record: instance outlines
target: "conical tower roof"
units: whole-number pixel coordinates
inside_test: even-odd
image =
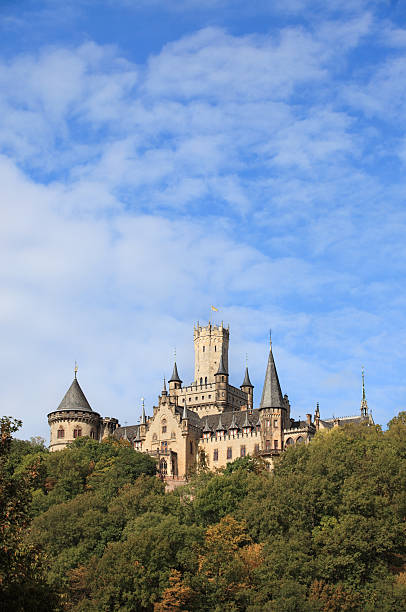
[[[248,366],[247,366],[245,371],[245,375],[244,380],[241,386],[242,387],[252,387],[253,389],[253,386],[250,380],[248,369]]]
[[[283,398],[276,368],[272,351],[272,346],[271,344],[266,372],[260,406],[260,409],[265,408],[284,408]]]
[[[237,424],[235,419],[235,415],[234,410],[232,414],[232,419],[231,423],[229,427],[229,430],[238,430],[239,428]]]
[[[89,412],[93,412],[75,376],[74,380],[66,393],[57,409],[59,411],[79,410]]]
[[[228,375],[228,374],[225,367],[223,358],[223,354],[221,354],[218,370],[217,369],[216,375]]]
[[[251,427],[251,425],[248,419],[248,411],[246,411],[245,418],[243,425],[243,428]]]
[[[176,361],[175,361],[171,378],[168,383],[173,382],[177,382],[182,383],[178,373]]]

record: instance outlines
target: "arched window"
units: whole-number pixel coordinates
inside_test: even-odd
[[[64,434],[65,434],[64,430],[61,426],[57,431],[57,437],[58,439],[63,438],[64,438]]]
[[[205,385],[207,385],[207,375],[205,378]]]
[[[214,347],[214,351],[216,352],[216,344]]]
[[[201,376],[200,381],[200,385],[203,385],[203,379]]]
[[[81,428],[75,428],[73,433],[73,437],[76,438],[80,437],[82,436],[82,432]]]
[[[205,346],[203,346],[203,352],[205,352]]]
[[[301,436],[299,436],[296,441],[297,444],[300,444],[304,442],[304,438]]]
[[[167,429],[167,424],[166,424],[167,422],[165,418],[164,419],[163,418],[161,422],[162,428],[162,433],[166,433]]]
[[[289,445],[293,445],[294,443],[293,439],[290,436],[286,441],[286,443],[284,444]]]
[[[190,441],[190,454],[193,454],[193,443],[194,442]]]

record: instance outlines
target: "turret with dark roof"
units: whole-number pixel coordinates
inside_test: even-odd
[[[169,381],[169,383],[175,382],[176,383],[182,383],[182,381],[179,376],[176,362],[175,360],[171,378]]]
[[[79,384],[75,374],[75,377],[73,381],[57,409],[57,411],[75,411],[79,410],[87,412],[92,412],[92,409],[81,388]]]
[[[272,349],[272,345],[271,343],[269,354],[263,389],[260,406],[260,409],[269,408],[285,408],[282,394],[274,359]]]
[[[224,375],[228,376],[228,372],[226,370],[224,363],[223,354],[221,354],[219,365],[217,372],[216,372],[215,376],[220,375]]]
[[[245,375],[243,383],[242,382],[241,388],[248,387],[254,388],[250,380],[248,369],[248,366],[247,366],[245,371]]]

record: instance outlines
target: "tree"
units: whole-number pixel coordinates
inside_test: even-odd
[[[28,544],[25,537],[30,523],[29,506],[31,499],[31,485],[37,474],[35,464],[31,465],[30,470],[17,475],[13,474],[13,466],[10,460],[10,453],[12,446],[12,434],[20,428],[22,422],[10,417],[2,417],[0,421],[0,575],[0,605],[3,610],[23,611],[38,610],[51,610],[56,606],[56,601],[46,584],[44,572],[44,560],[38,547]]]

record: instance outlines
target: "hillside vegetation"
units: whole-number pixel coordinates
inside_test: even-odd
[[[26,612],[32,610],[155,612],[208,611],[290,612],[337,611],[387,612],[406,610],[406,413],[400,413],[383,433],[380,427],[356,426],[319,433],[311,444],[289,448],[280,458],[272,475],[268,472],[260,459],[250,457],[234,461],[221,473],[202,472],[194,476],[189,484],[165,495],[163,483],[155,476],[155,462],[150,456],[133,451],[127,443],[108,440],[100,444],[90,439],[80,439],[63,451],[50,454],[38,439],[27,442],[10,438],[20,423],[4,417],[1,421],[0,476],[0,609]]]

